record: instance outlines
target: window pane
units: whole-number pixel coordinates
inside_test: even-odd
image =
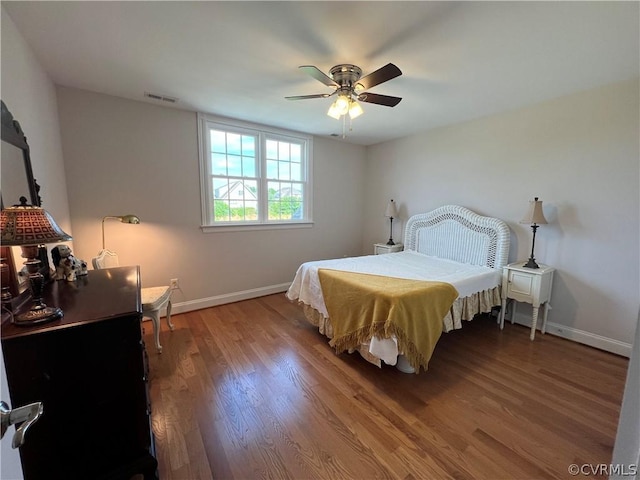
[[[227,175],[227,170],[226,155],[222,153],[212,153],[211,158],[211,173],[215,175]]]
[[[279,164],[279,177],[277,177],[281,180],[289,180],[290,178],[290,163],[288,162],[280,161]]]
[[[248,200],[257,200],[258,196],[258,182],[255,180],[246,180],[244,181],[245,193],[245,198]]]
[[[213,179],[214,205],[214,221],[221,222],[230,221],[230,207],[228,199],[228,181],[225,177],[224,179],[215,178]]]
[[[269,216],[269,220],[281,220],[302,219],[303,210],[302,196],[303,192],[301,185],[288,182],[269,182],[269,202],[268,206]]]
[[[213,194],[214,199],[219,199],[226,198],[227,193],[228,189],[228,179],[224,178],[223,179],[217,178],[213,178],[213,190],[214,196]]]
[[[251,136],[243,135],[242,138],[242,155],[247,156],[255,157],[255,147],[256,141],[255,137]]]
[[[289,148],[290,144],[285,142],[278,142],[278,158],[281,160],[289,160]]]
[[[245,177],[256,177],[256,160],[254,157],[242,156],[242,175]]]
[[[301,152],[301,145],[299,144],[291,144],[291,148],[290,159],[293,163],[294,162],[300,163],[302,159]]]
[[[266,143],[266,155],[267,159],[277,159],[278,157],[278,142],[271,140],[267,140]]]
[[[211,148],[212,152],[225,153],[226,151],[226,133],[222,131],[215,130],[211,129],[210,132],[210,136]]]
[[[227,153],[235,155],[241,155],[241,135],[232,133],[227,133]]]
[[[230,221],[230,209],[227,201],[221,200],[214,200],[214,221],[219,222]]]
[[[229,176],[242,176],[242,161],[240,157],[233,155],[227,155],[228,173]]]
[[[258,202],[256,201],[246,201],[245,204],[245,220],[254,221],[258,220]]]
[[[266,177],[270,179],[277,179],[278,177],[278,162],[276,161],[271,160],[267,160],[266,165],[267,163],[267,168]]]
[[[301,165],[298,163],[291,163],[291,174],[290,178],[291,180],[302,181],[302,174]]]

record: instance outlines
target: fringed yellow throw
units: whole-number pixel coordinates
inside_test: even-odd
[[[374,337],[384,338],[397,337],[399,351],[403,353],[417,374],[422,366],[426,370],[430,358],[443,329],[443,319],[459,294],[453,285],[443,282],[412,280],[319,268],[318,272],[324,298],[334,334],[329,344],[339,352],[356,348]]]

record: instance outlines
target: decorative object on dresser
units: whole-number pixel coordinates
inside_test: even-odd
[[[390,219],[390,238],[386,245],[395,245],[393,238],[393,219],[398,217],[398,212],[396,204],[392,198],[387,205],[385,212],[385,216]]]
[[[523,224],[530,224],[533,232],[531,255],[524,267],[535,269],[539,268],[539,265],[535,262],[534,253],[536,231],[539,225],[548,223],[544,216],[542,208],[542,201],[535,197],[534,201],[530,201],[529,209],[524,217],[520,222]]]
[[[13,405],[22,405],[40,401],[44,406],[44,414],[30,430],[20,453],[25,480],[74,479],[128,479],[141,474],[145,480],[157,480],[157,465],[153,435],[150,425],[150,402],[148,394],[148,365],[141,324],[139,267],[123,267],[104,271],[91,271],[76,282],[49,282],[45,288],[45,300],[65,310],[65,316],[55,322],[19,328],[11,324],[2,325],[2,344],[10,397]]]
[[[87,263],[83,260],[76,258],[72,253],[71,248],[67,245],[62,244],[55,247],[51,250],[52,257],[55,269],[55,279],[57,280],[76,281],[78,276],[87,275],[88,271],[87,267]]]
[[[510,299],[514,300],[511,315],[511,323],[514,324],[516,309],[516,302],[524,302],[532,305],[532,319],[530,339],[534,341],[538,317],[539,306],[544,305],[544,310],[541,334],[545,333],[553,279],[554,268],[540,264],[533,269],[522,262],[518,262],[507,265],[503,269],[502,292],[502,303],[499,320],[500,328],[503,329],[507,300]]]
[[[160,315],[162,310],[166,308],[166,322],[172,332],[175,328],[171,320],[171,311],[172,307],[171,300],[171,285],[164,285],[153,287],[141,287],[142,309],[143,317],[151,318],[153,326],[155,343],[158,353],[162,353],[162,347],[159,340],[160,326]],[[102,229],[103,249],[91,260],[95,270],[117,267],[119,266],[119,259],[117,253],[111,251],[105,248],[104,223],[105,219],[119,219],[122,223],[135,224],[140,224],[140,218],[132,214],[121,216],[105,216],[102,220]]]
[[[41,273],[41,261],[39,257],[39,245],[71,240],[72,237],[63,231],[48,212],[39,207],[26,204],[26,198],[22,197],[22,205],[4,208],[0,215],[0,231],[2,245],[11,246],[20,246],[22,250],[22,256],[27,259],[25,263],[28,274],[29,287],[33,302],[30,310],[21,313],[13,316],[13,323],[20,325],[29,325],[54,320],[63,316],[62,310],[57,307],[48,307],[42,300],[42,295],[46,280],[45,276]]]

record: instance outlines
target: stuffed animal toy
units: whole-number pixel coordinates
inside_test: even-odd
[[[88,275],[87,262],[76,258],[72,253],[71,249],[66,245],[58,245],[51,250],[53,262],[55,267],[55,280],[65,280],[71,282],[76,280],[78,276]]]

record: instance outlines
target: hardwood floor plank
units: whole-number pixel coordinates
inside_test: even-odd
[[[279,294],[174,316],[175,331],[161,329],[162,355],[150,353],[150,395],[160,477],[165,480],[251,479],[255,478],[328,479],[390,478],[399,479],[519,479],[568,478],[567,469],[571,463],[610,463],[627,367],[627,359],[548,335],[539,335],[531,343],[528,328],[507,324],[501,332],[492,317],[478,317],[458,331],[441,336],[427,371],[417,375],[406,375],[387,365],[377,368],[357,355],[336,354],[325,339],[306,320],[301,308]],[[145,343],[153,345],[151,329],[145,329]]]

